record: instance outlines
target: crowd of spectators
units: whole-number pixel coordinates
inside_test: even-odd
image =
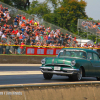
[[[81,26],[88,31],[92,33],[92,32],[96,34],[97,32],[99,36],[100,34],[100,22],[88,21],[89,20],[85,21],[86,20],[82,21]]]
[[[62,33],[59,29],[54,30],[50,28],[52,27],[45,28],[45,26],[44,25],[40,25],[39,21],[34,20],[34,18],[30,20],[31,19],[27,19],[24,15],[17,14],[17,16],[13,19],[13,23],[11,24],[8,23],[8,20],[11,20],[12,18],[9,13],[9,12],[8,8],[2,7],[1,3],[0,5],[0,23],[4,22],[4,24],[2,25],[0,25],[0,44],[7,44],[7,46],[1,46],[3,51],[2,52],[3,54],[7,53],[8,55],[9,51],[10,47],[11,47],[10,45],[12,44],[16,45],[17,46],[13,46],[14,51],[13,53],[17,54],[18,52],[19,47],[21,55],[24,51],[24,47],[22,45],[39,46],[54,46],[59,47],[57,46],[66,47],[81,47],[81,46],[77,44],[76,37],[72,37],[71,33],[70,35],[66,33],[67,34]],[[85,28],[86,23],[84,22],[82,24]],[[12,42],[11,40],[13,40],[13,43]],[[89,23],[88,21],[87,25]],[[86,47],[86,46],[87,45],[83,46]],[[89,46],[88,44],[87,48]],[[11,39],[10,41],[8,40]]]
[[[15,45],[20,45],[24,44],[22,45],[38,46],[56,46],[69,47],[71,43],[72,40],[73,42],[73,44],[71,45],[75,46],[75,45],[77,41],[76,42],[76,37],[72,38],[72,36],[67,34],[67,33],[65,34],[60,31],[60,29],[53,30],[49,27],[47,28],[46,29],[44,25],[40,25],[39,22],[39,21],[34,20],[34,18],[30,20],[28,19],[23,15],[18,14],[14,19],[12,24],[9,25],[7,22],[8,22],[8,20],[12,19],[10,15],[9,16],[9,12],[8,8],[2,7],[2,5],[0,5],[0,15],[2,15],[0,22],[0,23],[5,22],[3,26],[0,26],[0,36],[1,40],[0,42],[3,43],[7,44],[11,44],[11,40],[10,42],[7,42],[8,37],[12,39],[13,40]],[[13,53],[17,53],[18,46],[14,46],[14,50],[15,52]],[[21,46],[20,48],[22,48]]]

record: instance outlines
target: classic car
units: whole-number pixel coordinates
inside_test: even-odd
[[[40,67],[41,71],[42,72],[45,79],[51,79],[53,76],[53,74],[60,75],[64,75],[69,77],[69,79],[74,80],[80,81],[82,78],[83,77],[96,77],[98,81],[99,79],[100,81],[100,60],[98,52],[95,51],[90,49],[78,48],[65,48],[61,49],[58,55],[56,56],[58,57],[47,57],[41,60],[42,66]]]

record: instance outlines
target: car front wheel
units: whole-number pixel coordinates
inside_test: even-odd
[[[51,79],[53,76],[53,74],[47,73],[43,73],[44,78],[47,79]]]
[[[98,81],[100,81],[100,77],[96,77]]]
[[[78,81],[80,81],[82,78],[82,68],[80,68],[78,73],[77,74],[72,76],[73,80]]]

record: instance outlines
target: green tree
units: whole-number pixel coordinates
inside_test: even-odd
[[[72,32],[78,31],[77,30],[77,21],[79,18],[82,19],[87,19],[88,17],[85,12],[86,2],[82,0],[81,1],[75,0],[64,0],[60,1],[60,7],[55,8],[53,13],[51,17],[52,18],[56,19],[54,21],[55,24],[63,28],[65,28]],[[45,20],[50,22],[52,19],[47,18],[52,14],[48,14],[50,15],[44,15],[43,17]]]
[[[26,9],[29,5],[29,3],[30,5],[29,0],[0,0],[3,2],[10,5],[22,10],[26,10]],[[28,6],[27,7],[27,5],[28,5]]]
[[[0,0],[0,1],[10,5],[12,5],[12,0]]]
[[[88,20],[93,20],[93,18],[89,17],[88,16]]]
[[[53,9],[55,9],[59,6],[60,0],[46,0],[48,3],[52,5]]]
[[[33,0],[32,4],[30,6],[29,11],[28,9],[27,13],[32,14],[34,14],[38,16],[39,17],[41,17],[45,15],[46,14],[50,13],[51,11],[47,4],[48,2],[39,3],[37,0]]]

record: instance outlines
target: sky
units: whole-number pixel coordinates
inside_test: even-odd
[[[95,20],[100,20],[100,11],[99,6],[100,8],[100,4],[99,0],[83,0],[87,2],[87,7],[86,5],[85,11],[88,16],[89,17],[93,18]],[[44,0],[39,0],[39,2],[42,2],[46,0]],[[34,0],[29,0],[31,2]]]

